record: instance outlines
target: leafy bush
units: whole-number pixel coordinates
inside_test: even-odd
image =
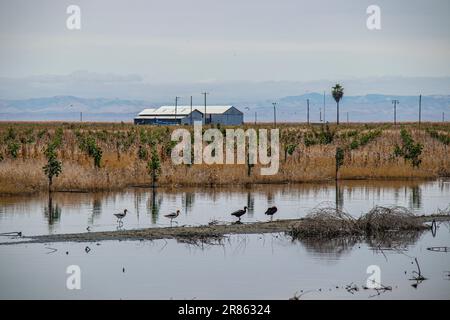
[[[8,153],[10,154],[12,158],[16,159],[18,155],[18,151],[20,147],[20,146],[17,142],[11,141],[13,142],[8,143],[7,150],[8,148]]]
[[[435,130],[429,128],[426,130],[431,137],[441,142],[446,145],[449,145],[450,143],[450,135],[440,133]]]
[[[138,156],[140,160],[146,160],[148,157],[148,153],[146,148],[141,146],[140,144],[138,151]]]
[[[400,133],[402,141],[402,146],[396,145],[394,151],[394,155],[397,157],[402,156],[405,160],[410,161],[413,167],[419,167],[421,163],[421,159],[419,159],[423,149],[423,145],[419,143],[415,143],[410,134],[406,129],[402,128]]]
[[[382,131],[380,130],[373,130],[363,134],[358,138],[355,138],[351,143],[349,148],[353,150],[365,145],[366,145],[381,135]]]
[[[101,163],[102,156],[102,152],[101,148],[97,145],[96,141],[93,136],[89,136],[82,138],[80,141],[80,149],[87,153],[88,155],[94,159],[94,166],[98,168],[100,167]]]
[[[335,136],[335,132],[331,131],[328,124],[324,125],[326,126],[322,126],[319,132],[317,132],[313,130],[312,133],[307,133],[304,138],[304,142],[307,147],[312,145],[319,144],[331,144],[333,141]]]

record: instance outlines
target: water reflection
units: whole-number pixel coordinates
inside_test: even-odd
[[[340,211],[344,210],[344,193],[343,188],[340,187],[340,183],[336,180],[335,185],[335,201],[336,211]],[[351,195],[351,190],[350,193]]]
[[[255,202],[253,193],[250,191],[248,191],[247,194],[247,200],[246,204],[247,208],[247,214],[251,217],[255,216],[254,215],[254,206]]]
[[[410,208],[413,209],[420,209],[422,205],[422,193],[421,189],[419,185],[418,185],[411,187],[410,200]]]
[[[60,219],[61,215],[61,209],[58,205],[53,203],[53,200],[51,192],[48,197],[48,202],[46,207],[44,207],[44,215],[48,221],[48,228],[49,232],[53,232],[54,227],[53,229],[54,224],[58,223]]]
[[[162,197],[157,197],[157,193],[156,188],[152,188],[151,192],[151,196],[148,198],[147,207],[147,213],[148,211],[151,217],[152,224],[156,224],[158,220],[158,217],[160,209],[163,199]]]
[[[330,259],[338,259],[345,255],[349,254],[354,247],[360,240],[358,237],[338,237],[340,238],[318,239],[305,239],[297,240],[303,244],[307,252],[314,255],[323,255]]]
[[[90,217],[89,216],[88,225],[90,225],[91,226],[95,224],[96,219],[100,217],[102,213],[102,203],[101,199],[97,194],[92,201],[92,213]]]
[[[392,250],[400,252],[404,251],[409,247],[416,244],[420,239],[424,232],[425,231],[413,231],[411,232],[394,232],[371,235],[372,236],[344,236],[325,238],[314,238],[296,239],[295,241],[303,244],[307,252],[315,256],[320,255],[332,260],[339,259],[348,254],[354,249],[356,244],[365,243],[370,248],[378,252],[382,252],[385,250]]]
[[[269,207],[275,206],[279,209],[273,219],[289,219],[302,217],[319,204],[325,202],[332,201],[336,207],[357,217],[378,205],[387,206],[396,205],[408,207],[418,214],[434,213],[449,206],[450,192],[450,181],[437,180],[421,182],[413,181],[343,181],[327,183],[284,185],[267,185],[235,186],[212,188],[132,188],[117,192],[79,193],[68,193],[58,192],[52,194],[52,206],[48,205],[48,195],[42,194],[27,196],[0,197],[0,232],[12,230],[21,230],[31,235],[48,233],[48,225],[52,225],[52,231],[62,233],[85,232],[87,226],[91,226],[92,231],[114,230],[116,226],[113,214],[126,208],[131,212],[124,220],[124,229],[169,226],[168,222],[160,213],[170,213],[179,209],[182,213],[178,218],[180,225],[193,225],[206,224],[213,220],[233,222],[230,212],[248,206],[248,214],[242,217],[244,223],[266,220],[264,213]],[[64,219],[60,220],[61,211],[64,212]],[[45,218],[41,214],[46,206]]]
[[[195,202],[195,193],[193,192],[188,191],[183,194],[183,207],[185,210],[185,214],[188,214],[192,209]]]

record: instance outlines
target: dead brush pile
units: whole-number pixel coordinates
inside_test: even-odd
[[[360,231],[358,228],[357,220],[346,212],[337,208],[321,204],[310,211],[306,217],[300,222],[293,226],[290,235],[294,238],[308,238],[312,237],[325,238],[331,238],[341,236],[357,235]]]
[[[369,236],[375,234],[386,234],[389,232],[401,232],[406,231],[411,232],[423,230],[427,228],[411,211],[406,208],[397,206],[393,207],[387,207],[377,206],[357,219],[337,207],[319,205],[315,208],[300,222],[294,225],[289,233],[294,239],[317,238],[331,238],[343,236]]]
[[[422,230],[426,228],[422,222],[418,220],[410,210],[404,207],[398,206],[389,207],[377,206],[358,219],[358,226],[367,233],[375,233],[393,231],[409,231]]]

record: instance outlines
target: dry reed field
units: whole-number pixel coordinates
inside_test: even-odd
[[[338,179],[411,179],[450,176],[449,144],[450,124],[426,123],[419,124],[406,123],[395,126],[388,124],[366,124],[324,125],[282,124],[277,126],[280,130],[280,167],[277,175],[261,176],[258,164],[253,167],[245,165],[173,165],[170,154],[176,143],[171,141],[171,133],[176,127],[160,126],[138,126],[122,123],[50,123],[1,122],[0,127],[0,194],[32,193],[47,190],[49,181],[43,169],[49,160],[46,150],[53,146],[57,160],[61,162],[61,173],[53,178],[52,191],[82,191],[115,190],[130,186],[149,186],[152,181],[152,167],[158,185],[173,186],[202,186],[265,183],[295,183],[334,180],[336,172],[336,148],[342,149],[343,160],[338,173]],[[271,124],[245,125],[241,128],[272,129]]]

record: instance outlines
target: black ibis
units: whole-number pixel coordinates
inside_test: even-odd
[[[268,208],[265,213],[265,215],[267,215],[271,216],[271,220],[273,217],[273,216],[277,211],[277,207],[275,206]]]
[[[245,214],[247,210],[247,205],[246,207],[245,205],[243,210],[238,210],[230,214],[233,216],[237,217],[239,220],[240,222],[241,216]]]
[[[175,211],[177,212],[173,212],[169,214],[165,215],[163,215],[167,218],[169,218],[171,223],[172,223],[173,219],[177,218],[179,216],[180,212],[180,210]]]
[[[124,209],[123,213],[117,213],[113,215],[116,216],[118,222],[122,222],[121,221],[126,215],[128,211],[127,209]]]

